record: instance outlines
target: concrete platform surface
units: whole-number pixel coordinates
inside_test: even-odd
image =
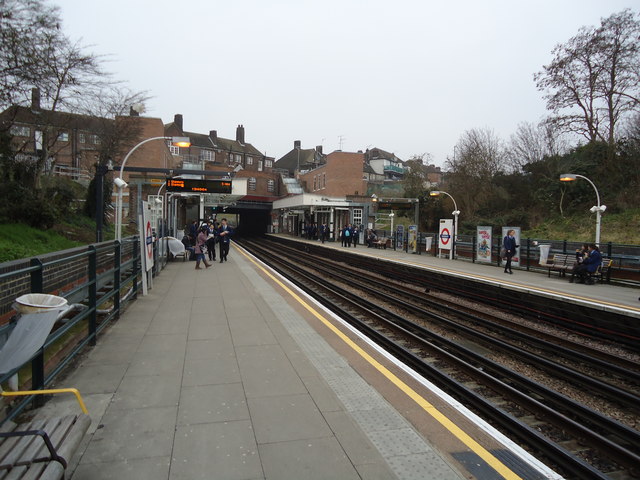
[[[343,247],[337,242],[321,242],[283,234],[277,234],[283,238],[302,242],[306,242],[355,254],[371,256],[412,264],[421,267],[434,269],[454,275],[471,275],[483,281],[499,283],[506,288],[515,288],[527,290],[540,295],[549,296],[563,296],[568,301],[579,303],[581,302],[607,310],[611,310],[640,319],[640,289],[609,284],[596,283],[592,285],[569,283],[569,275],[562,277],[555,271],[549,276],[547,270],[527,270],[523,267],[513,267],[513,275],[504,273],[503,268],[495,264],[476,263],[466,260],[443,258],[424,253],[420,254],[407,253],[401,250],[368,248],[360,243],[357,247]]]
[[[114,325],[107,329],[73,373],[63,380],[64,385],[77,387],[86,400],[93,422],[67,478],[74,480],[135,479],[382,479],[467,478],[441,457],[385,399],[350,367],[347,361],[337,353],[242,255],[233,248],[228,261],[196,272],[193,262],[171,262],[155,280],[149,295],[137,298]],[[56,398],[44,407],[40,416],[75,408],[71,399]]]

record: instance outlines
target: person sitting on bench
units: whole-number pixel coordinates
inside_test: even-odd
[[[578,283],[584,284],[590,274],[596,272],[602,261],[602,257],[596,244],[588,244],[588,254],[581,263],[576,265],[573,270],[569,282],[573,284],[575,275],[579,277]],[[593,284],[593,281],[589,282]]]

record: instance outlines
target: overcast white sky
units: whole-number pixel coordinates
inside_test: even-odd
[[[551,60],[551,48],[575,35],[581,26],[599,24],[600,19],[628,7],[638,9],[636,0],[540,0],[533,2],[486,0],[482,1],[378,0],[143,0],[59,0],[50,2],[61,7],[64,33],[91,46],[91,52],[111,55],[107,68],[134,90],[148,90],[151,95],[146,114],[170,123],[177,112],[183,114],[185,130],[203,133],[217,129],[219,137],[234,138],[237,124],[245,125],[246,141],[276,159],[291,150],[294,140],[300,139],[304,149],[323,144],[325,153],[339,148],[339,136],[343,136],[342,150],[353,151],[375,146],[395,153],[404,160],[413,155],[428,152],[436,165],[443,165],[461,134],[467,129],[489,127],[506,141],[521,121],[537,122],[547,113],[532,76]]]

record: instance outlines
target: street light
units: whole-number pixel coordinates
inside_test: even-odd
[[[393,211],[389,214],[390,222],[390,224],[391,236],[394,248],[395,249],[396,240],[396,236],[394,232],[394,219],[395,215]]]
[[[588,178],[582,175],[569,173],[565,173],[560,176],[559,180],[565,182],[575,181],[576,179],[581,178],[589,182],[596,192],[597,202],[596,206],[591,207],[590,212],[592,213],[596,213],[596,231],[595,244],[599,246],[600,242],[601,218],[601,214],[607,209],[606,205],[601,205],[599,193],[594,183]]]
[[[448,193],[444,191],[431,191],[429,195],[435,197],[442,194],[447,196],[451,198],[454,204],[454,210],[451,215],[454,215],[454,234],[453,247],[450,252],[450,259],[452,259],[455,254],[455,250],[457,246],[458,219],[460,212],[458,209],[457,204],[454,198]]]
[[[151,141],[158,140],[171,140],[172,145],[185,148],[190,146],[190,141],[188,137],[176,137],[178,136],[170,137],[160,136],[158,137],[153,137],[142,141],[133,147],[126,155],[121,165],[119,177],[114,180],[114,183],[118,189],[118,193],[116,207],[116,239],[121,242],[122,218],[122,205],[123,189],[129,185],[122,179],[125,165],[132,153],[142,145]]]

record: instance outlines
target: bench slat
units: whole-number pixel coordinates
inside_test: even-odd
[[[29,462],[33,455],[44,443],[41,437],[33,435],[28,436],[19,437],[11,449],[2,460],[3,465],[15,465],[25,461]],[[40,430],[44,425],[43,420],[35,420],[27,425],[21,425],[13,431]],[[13,439],[5,439],[9,441]]]

